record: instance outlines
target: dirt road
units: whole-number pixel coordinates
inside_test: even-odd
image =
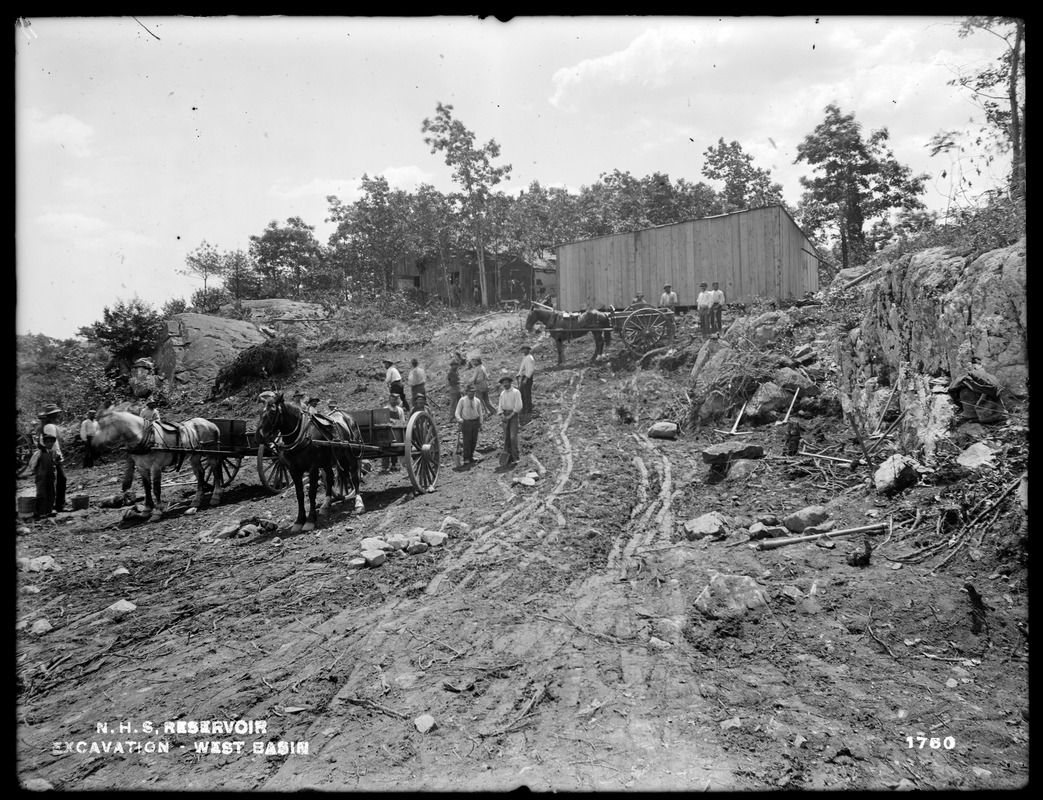
[[[367,477],[364,516],[336,504],[317,532],[214,539],[223,522],[271,518],[286,528],[295,512],[292,494],[268,495],[246,463],[221,506],[190,516],[174,508],[161,523],[124,526],[118,510],[92,508],[34,524],[16,541],[19,557],[53,556],[61,571],[18,572],[18,775],[64,789],[343,790],[671,790],[801,788],[1007,788],[1024,784],[1028,777],[1027,664],[1017,623],[1027,619],[1026,574],[987,546],[978,560],[955,560],[943,571],[897,559],[913,545],[883,544],[866,568],[846,563],[862,538],[838,539],[832,549],[807,543],[762,552],[745,545],[745,535],[687,541],[681,523],[714,510],[733,520],[823,504],[841,529],[932,507],[939,488],[924,486],[894,500],[879,499],[856,479],[845,492],[796,472],[782,453],[783,427],[756,428],[747,437],[769,453],[752,475],[710,484],[700,450],[722,437],[708,432],[674,441],[647,439],[648,418],[627,426],[614,411],[633,372],[614,372],[610,362],[587,366],[591,344],[572,344],[566,369],[553,368],[553,348],[544,336],[537,343],[536,417],[521,430],[522,463],[512,470],[498,467],[499,428],[490,423],[479,442],[484,461],[465,470],[452,468],[452,432],[437,392],[432,393],[443,440],[443,462],[435,493],[414,495],[403,472]],[[523,334],[514,316],[440,331],[420,351],[431,372],[444,376],[447,354],[458,348],[483,351],[487,365],[513,372]],[[692,605],[716,573],[747,576],[759,583],[768,604],[733,618],[708,619]],[[362,539],[417,528],[448,532],[446,543],[415,555],[395,554],[378,568],[350,569]],[[70,470],[70,483],[95,497],[113,493],[119,467],[111,463],[90,472]],[[342,353],[309,353],[327,385],[355,385]],[[974,633],[964,581],[977,585],[988,605],[988,632]],[[237,730],[204,733],[190,721],[244,721]],[[119,622],[100,613],[121,599],[137,607]],[[376,388],[343,406],[380,405]],[[30,627],[42,618],[53,628],[37,635]],[[684,371],[660,377],[683,385]],[[514,480],[535,473],[532,487]],[[423,714],[434,727],[417,729]]]

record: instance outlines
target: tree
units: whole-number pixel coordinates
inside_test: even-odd
[[[187,310],[188,306],[187,302],[182,298],[174,298],[165,302],[160,312],[162,319],[168,319],[178,314],[183,313]]]
[[[320,245],[314,236],[314,227],[308,225],[299,217],[290,217],[285,227],[280,227],[276,221],[271,221],[261,236],[250,236],[250,254],[256,263],[263,287],[268,297],[279,297],[287,294],[296,299],[300,298],[305,276],[318,264],[320,257]]]
[[[454,201],[439,192],[430,184],[421,184],[412,199],[413,207],[412,219],[415,227],[416,243],[419,251],[418,255],[423,265],[432,260],[440,265],[447,300],[452,306],[455,296],[447,265],[449,253],[456,249],[459,238],[458,222],[454,210]],[[462,291],[458,285],[456,291]]]
[[[260,291],[260,280],[256,265],[247,253],[240,249],[224,253],[222,257],[223,261],[222,273],[224,277],[224,288],[233,301],[238,305],[245,299],[257,299]]]
[[[490,301],[486,278],[484,255],[487,232],[486,216],[492,188],[508,177],[512,169],[511,165],[492,166],[492,161],[500,156],[500,146],[492,139],[479,149],[475,147],[475,135],[460,122],[452,117],[453,106],[438,102],[434,121],[424,118],[422,125],[425,144],[430,145],[432,153],[444,151],[446,164],[452,168],[454,180],[463,188],[462,209],[476,252],[481,293],[484,305]]]
[[[1011,166],[1008,182],[1010,193],[1024,198],[1026,185],[1025,118],[1025,20],[1021,18],[990,16],[969,16],[961,22],[958,34],[962,39],[977,32],[989,33],[1003,41],[1007,47],[991,67],[965,73],[961,71],[947,83],[968,90],[974,101],[985,113],[985,129],[990,130],[997,136],[1002,152],[1011,152]],[[953,132],[942,132],[932,140],[932,155],[946,149],[945,144],[954,140]]]
[[[701,173],[709,179],[722,181],[724,185],[721,195],[724,211],[728,212],[783,203],[781,184],[772,182],[770,170],[753,167],[753,156],[744,152],[739,142],[734,140],[726,145],[722,136],[715,147],[709,147],[704,153],[705,163]]]
[[[111,355],[109,369],[123,375],[128,374],[133,361],[144,355],[151,356],[156,349],[158,329],[163,317],[151,306],[136,296],[129,301],[118,300],[112,308],[103,308],[103,320],[78,329],[78,334],[90,341],[104,346]]]
[[[805,160],[818,174],[811,178],[801,177],[800,181],[805,190],[799,212],[806,231],[811,235],[826,230],[839,240],[840,257],[843,267],[864,262],[868,252],[864,228],[866,221],[881,217],[896,209],[916,209],[925,207],[919,197],[923,192],[927,174],[913,175],[910,168],[899,163],[885,145],[889,138],[886,128],[871,132],[868,139],[863,139],[860,126],[851,114],[845,116],[836,105],[830,104],[825,108],[826,118],[798,145],[796,163]]]
[[[208,281],[213,278],[218,277],[223,273],[224,262],[221,255],[215,247],[204,240],[197,248],[186,256],[186,269],[179,270],[180,274],[198,277],[203,280],[203,291],[206,292]]]

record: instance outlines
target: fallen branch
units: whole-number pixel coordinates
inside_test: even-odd
[[[854,287],[855,286],[871,277],[880,271],[886,265],[881,265],[873,269],[854,279],[841,287],[840,291],[845,291]]]
[[[1021,482],[1026,472],[1013,481],[994,502],[989,505],[972,520],[965,525],[959,536],[959,540],[955,545],[949,555],[938,564],[934,569],[938,570],[950,561],[962,547],[970,537],[973,527],[982,519],[998,507]]]
[[[483,738],[493,737],[503,735],[515,729],[522,723],[528,724],[529,720],[525,719],[531,712],[535,706],[543,697],[546,693],[547,683],[542,683],[537,686],[533,695],[526,703],[518,717],[504,728],[496,732],[486,733],[479,732],[479,736]]]
[[[869,449],[869,453],[872,454],[887,438],[887,437],[901,421],[906,412],[904,409],[889,427]]]
[[[855,464],[858,460],[856,459],[842,458],[820,454],[810,453],[803,450],[798,452],[798,456],[803,456],[845,463],[850,465]]]
[[[351,704],[377,711],[386,715],[402,720],[408,720],[407,716],[374,702],[363,698],[353,697],[344,697],[344,701]]]
[[[829,538],[857,533],[868,533],[881,531],[890,527],[887,521],[870,525],[830,532],[782,539],[771,539],[759,540],[756,545],[751,545],[751,549],[762,550],[769,550],[793,544],[818,540],[822,538]]]
[[[898,387],[898,381],[895,381],[895,385],[893,387],[886,403],[881,412],[880,418],[871,435],[874,435],[878,433],[883,422],[885,416],[890,406],[895,393]]]

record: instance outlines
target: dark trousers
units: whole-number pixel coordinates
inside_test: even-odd
[[[508,454],[510,462],[517,462],[520,458],[518,441],[519,425],[519,415],[516,412],[504,421],[504,433],[505,435],[504,448]]]
[[[62,461],[55,459],[55,483],[54,506],[55,510],[62,511],[65,506],[67,481]]]
[[[455,416],[458,405],[462,395],[461,394],[459,387],[450,387],[449,394],[449,414],[450,420],[455,420]]]
[[[85,451],[83,464],[84,468],[94,468],[94,457],[93,438],[92,436],[88,436],[85,441]]]
[[[707,308],[707,309],[698,309],[699,316],[700,328],[701,333],[705,335],[712,332],[712,310]]]
[[[523,403],[523,413],[528,414],[532,414],[533,410],[532,399],[532,393],[533,377],[520,376],[519,387]]]
[[[404,389],[401,381],[395,381],[390,384],[390,394],[394,394],[399,396],[404,410],[408,413],[410,408],[409,404],[406,400]]]
[[[481,421],[477,419],[470,420],[466,419],[461,422],[461,432],[463,455],[464,462],[472,462],[474,459],[474,454],[477,444]]]
[[[719,333],[722,331],[722,323],[723,307],[718,305],[711,310],[713,317],[713,324],[714,332]]]
[[[47,516],[54,510],[56,493],[56,472],[54,459],[50,451],[45,450],[40,452],[35,468],[36,500],[35,516]]]
[[[490,415],[496,412],[496,408],[491,403],[489,397],[489,389],[480,390],[476,393],[480,400],[484,408],[486,413]]]

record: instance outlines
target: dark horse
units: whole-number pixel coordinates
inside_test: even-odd
[[[329,416],[302,412],[296,405],[285,403],[282,393],[265,392],[260,397],[265,403],[257,429],[260,440],[271,445],[285,462],[294,483],[298,505],[298,516],[290,530],[295,533],[304,530],[314,530],[316,523],[316,499],[320,470],[324,472],[328,491],[322,507],[328,509],[335,466],[341,492],[349,499],[354,498],[354,511],[361,514],[365,509],[359,491],[361,480],[360,466],[363,442],[358,426],[350,416],[337,412]],[[309,514],[305,515],[303,480],[306,471],[309,476]],[[331,446],[331,442],[349,443]]]
[[[592,333],[595,343],[595,351],[591,361],[595,361],[602,355],[605,345],[611,343],[612,320],[610,314],[603,311],[592,309],[579,313],[563,313],[541,304],[534,302],[526,320],[525,326],[527,331],[532,331],[536,322],[542,323],[556,343],[559,367],[564,364],[564,346],[566,341],[581,337],[588,333]]]

